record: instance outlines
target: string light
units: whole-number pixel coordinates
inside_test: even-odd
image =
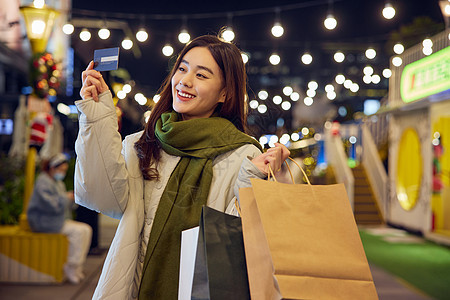
[[[431,47],[427,48],[429,47],[424,47],[422,50],[424,54],[425,55],[427,56],[432,54],[433,52],[433,51]]]
[[[279,105],[281,102],[282,104],[282,97],[278,95],[277,95],[272,98],[274,99],[272,99],[274,104]]]
[[[172,55],[174,51],[173,47],[171,45],[167,44],[162,48],[162,53],[166,56],[168,57]]]
[[[249,55],[247,53],[243,52],[241,54],[242,59],[245,65],[247,63],[249,59]]]
[[[383,70],[382,75],[386,78],[390,78],[392,76],[392,72],[391,70],[386,68],[386,69]]]
[[[393,18],[394,17],[396,12],[395,9],[390,2],[387,2],[385,5],[385,6],[382,11],[382,13],[383,17],[389,20]]]
[[[141,27],[143,28],[140,28],[136,34],[136,39],[140,42],[145,42],[148,38],[149,36],[145,28]]]
[[[252,100],[249,102],[249,105],[252,109],[256,109],[259,105],[258,101],[256,100]]]
[[[74,28],[73,24],[69,23],[68,23],[64,24],[64,25],[62,29],[65,34],[68,35],[72,34],[74,32]]]
[[[311,81],[308,83],[308,87],[310,90],[314,90],[315,91],[318,87],[318,83],[315,81]]]
[[[145,105],[147,102],[147,98],[141,93],[137,93],[134,98],[137,103],[141,105]]]
[[[285,101],[281,103],[281,105],[282,109],[286,111],[290,109],[291,107],[291,103],[289,101]]]
[[[374,73],[374,69],[370,66],[366,66],[363,70],[363,72],[364,74],[369,76],[373,74]]]
[[[110,36],[110,32],[107,28],[103,27],[105,28],[101,28],[98,32],[98,36],[102,39],[105,40],[109,38]]]
[[[160,94],[155,94],[153,98],[153,101],[155,104],[158,103],[161,97]]]
[[[190,35],[187,31],[186,29],[182,29],[178,36],[178,40],[182,43],[185,44],[189,42],[190,40]]]
[[[343,84],[344,83],[346,79],[344,75],[340,74],[336,75],[335,79],[336,83],[341,84]]]
[[[258,95],[259,99],[264,100],[266,100],[268,97],[268,92],[264,90],[260,90],[262,91],[259,91]]]
[[[273,65],[278,65],[280,63],[281,59],[279,55],[275,53],[273,53],[269,58],[269,62]]]
[[[399,55],[403,53],[404,51],[404,46],[400,43],[396,43],[398,44],[395,44],[393,48],[394,52],[395,53]]]
[[[374,59],[376,56],[376,50],[370,47],[371,48],[368,48],[365,52],[366,57],[369,59]]]
[[[307,106],[311,106],[313,104],[314,100],[310,97],[305,97],[304,100],[304,104]]]
[[[433,45],[433,41],[432,43],[431,39],[427,38],[423,40],[422,44],[424,48],[431,48]]]
[[[341,52],[339,51],[335,53],[334,56],[334,60],[339,63],[343,62],[345,59],[345,55]]]
[[[359,85],[356,83],[352,83],[351,88],[350,86],[350,91],[354,92],[354,93],[358,92],[359,88]]]
[[[275,37],[281,37],[284,33],[284,29],[280,22],[275,22],[271,30],[272,35]]]
[[[381,77],[379,75],[375,74],[376,75],[373,75],[371,79],[372,83],[377,84],[381,81]]]
[[[124,49],[126,50],[130,50],[133,46],[133,43],[127,36],[122,42],[121,44]]]
[[[121,90],[117,92],[117,97],[121,100],[125,98],[127,94],[122,90]]]
[[[291,100],[295,102],[299,100],[300,98],[300,97],[299,93],[295,92],[293,92],[290,96]]]
[[[263,104],[260,104],[257,109],[259,113],[264,114],[267,110],[267,106]]]
[[[350,89],[350,88],[353,83],[351,80],[347,79],[348,80],[345,80],[343,85],[344,85],[345,88]]]
[[[231,26],[228,26],[224,32],[222,33],[222,37],[225,41],[230,42],[234,40],[235,36],[235,34]]]
[[[327,98],[330,100],[334,100],[336,97],[337,96],[335,91],[329,91],[331,92],[327,92]]]
[[[316,91],[311,89],[308,89],[306,93],[308,97],[314,98],[312,97],[316,96]]]
[[[363,82],[367,84],[370,84],[372,81],[372,76],[370,75],[364,75],[363,78]]]
[[[283,89],[283,94],[286,96],[290,96],[293,92],[293,88],[289,86],[285,86]]]
[[[85,42],[89,40],[90,40],[91,36],[91,33],[87,30],[89,29],[84,28],[80,33],[79,36],[81,40]]]
[[[128,94],[129,93],[131,92],[132,88],[130,84],[126,84],[122,87],[122,91],[123,91]]]
[[[326,29],[331,30],[335,29],[337,25],[337,21],[334,16],[335,15],[331,14],[332,13],[328,14],[326,19],[324,21],[324,25]]]
[[[334,91],[334,86],[330,84],[327,84],[325,87],[325,91],[328,93]]]
[[[392,64],[397,67],[401,66],[402,64],[402,59],[400,57],[396,56],[392,58]]]
[[[306,52],[302,55],[301,60],[305,65],[308,65],[312,63],[313,59],[312,55],[307,52]]]
[[[291,138],[293,142],[294,140],[294,142],[299,140],[300,139],[300,135],[297,133],[295,132],[291,134]]]

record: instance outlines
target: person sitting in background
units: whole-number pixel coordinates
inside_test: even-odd
[[[69,250],[67,262],[64,267],[64,271],[67,278],[71,283],[76,284],[80,282],[84,277],[83,272],[83,267],[90,245],[92,233],[91,227],[84,223],[71,220],[71,209],[74,202],[74,198],[73,191],[67,191],[63,181],[69,166],[65,154],[58,154],[49,160],[43,161],[42,171],[37,178],[35,184],[27,212],[28,220],[30,227],[33,232],[53,233],[61,233],[67,236],[69,243]]]

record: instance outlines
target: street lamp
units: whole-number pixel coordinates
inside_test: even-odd
[[[28,6],[24,6],[20,7],[20,11],[21,11],[24,17],[26,28],[27,35],[30,41],[31,46],[33,54],[44,52],[46,49],[47,43],[52,30],[55,19],[59,13],[55,10],[45,5],[41,9],[33,5]]]
[[[50,35],[53,28],[54,21],[59,12],[45,5],[44,1],[37,1],[35,0],[33,5],[19,7],[24,17],[26,28],[27,36],[30,41],[32,51],[34,55],[40,53],[45,52]],[[34,184],[35,170],[35,165],[37,153],[37,149],[34,147],[30,147],[28,151],[25,172],[24,200],[22,213],[19,218],[19,224],[22,229],[29,230],[29,227],[26,214],[29,200],[30,199]]]

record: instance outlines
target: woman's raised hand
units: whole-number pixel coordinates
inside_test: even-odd
[[[290,155],[290,151],[283,145],[279,143],[276,143],[275,146],[269,149],[264,153],[252,159],[252,163],[260,170],[267,175],[269,172],[269,164],[274,173],[280,170],[283,163]]]
[[[93,69],[94,65],[94,61],[91,61],[85,71],[82,72],[82,81],[83,85],[80,91],[80,95],[82,98],[84,100],[92,98],[98,103],[98,95],[108,90],[109,89],[102,76],[100,72]]]

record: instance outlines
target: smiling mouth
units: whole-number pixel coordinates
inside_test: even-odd
[[[179,99],[183,101],[187,101],[192,99],[196,97],[197,96],[181,91],[177,90],[177,95]]]

